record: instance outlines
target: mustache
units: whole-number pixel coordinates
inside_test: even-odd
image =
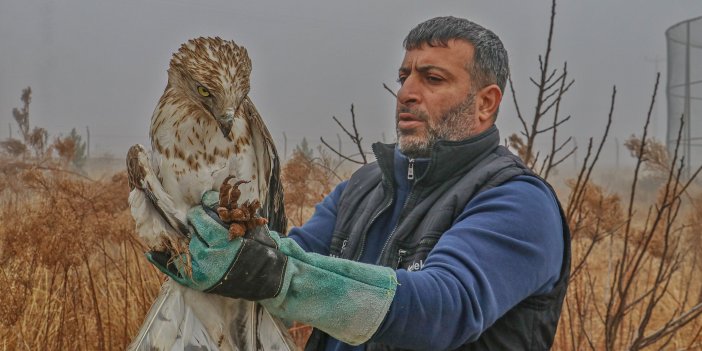
[[[396,119],[399,119],[399,114],[402,113],[411,113],[418,120],[427,122],[426,121],[428,120],[428,116],[422,111],[417,110],[406,106],[401,106],[397,108],[396,115]]]

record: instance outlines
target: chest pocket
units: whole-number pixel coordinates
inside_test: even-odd
[[[428,233],[418,241],[412,242],[396,242],[393,262],[397,262],[393,268],[398,269],[405,269],[409,271],[418,271],[423,268],[427,257],[438,241],[442,233]]]

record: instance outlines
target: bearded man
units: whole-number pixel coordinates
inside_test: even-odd
[[[399,69],[396,120],[397,144],[373,144],[377,161],[362,167],[317,205],[315,213],[307,223],[289,231],[287,239],[265,229],[253,229],[239,244],[243,253],[250,246],[268,250],[253,262],[228,264],[210,274],[222,275],[233,297],[245,297],[253,287],[245,282],[250,275],[274,277],[275,293],[257,299],[274,315],[316,326],[306,350],[542,350],[551,348],[567,286],[570,261],[570,235],[559,203],[551,187],[502,146],[494,124],[509,73],[507,53],[496,34],[464,18],[438,17],[422,23],[410,31],[404,42],[405,56]],[[191,221],[198,232],[227,231],[203,215],[192,215]]]

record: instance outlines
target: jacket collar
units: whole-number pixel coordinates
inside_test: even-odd
[[[494,125],[481,133],[460,141],[438,141],[433,147],[425,171],[417,174],[415,184],[420,182],[424,185],[430,185],[444,180],[456,174],[463,174],[472,168],[499,145],[499,131]],[[407,162],[394,162],[396,144],[384,144],[379,142],[371,145],[385,180],[394,180],[395,167],[401,167],[400,174],[406,174],[407,168]]]

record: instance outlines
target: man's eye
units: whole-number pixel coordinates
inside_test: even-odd
[[[397,83],[400,83],[398,84],[402,85],[406,79],[406,77],[401,77],[403,76],[399,77],[398,76]]]
[[[443,81],[443,78],[436,76],[429,76],[428,75],[427,80],[433,83],[437,83]]]

